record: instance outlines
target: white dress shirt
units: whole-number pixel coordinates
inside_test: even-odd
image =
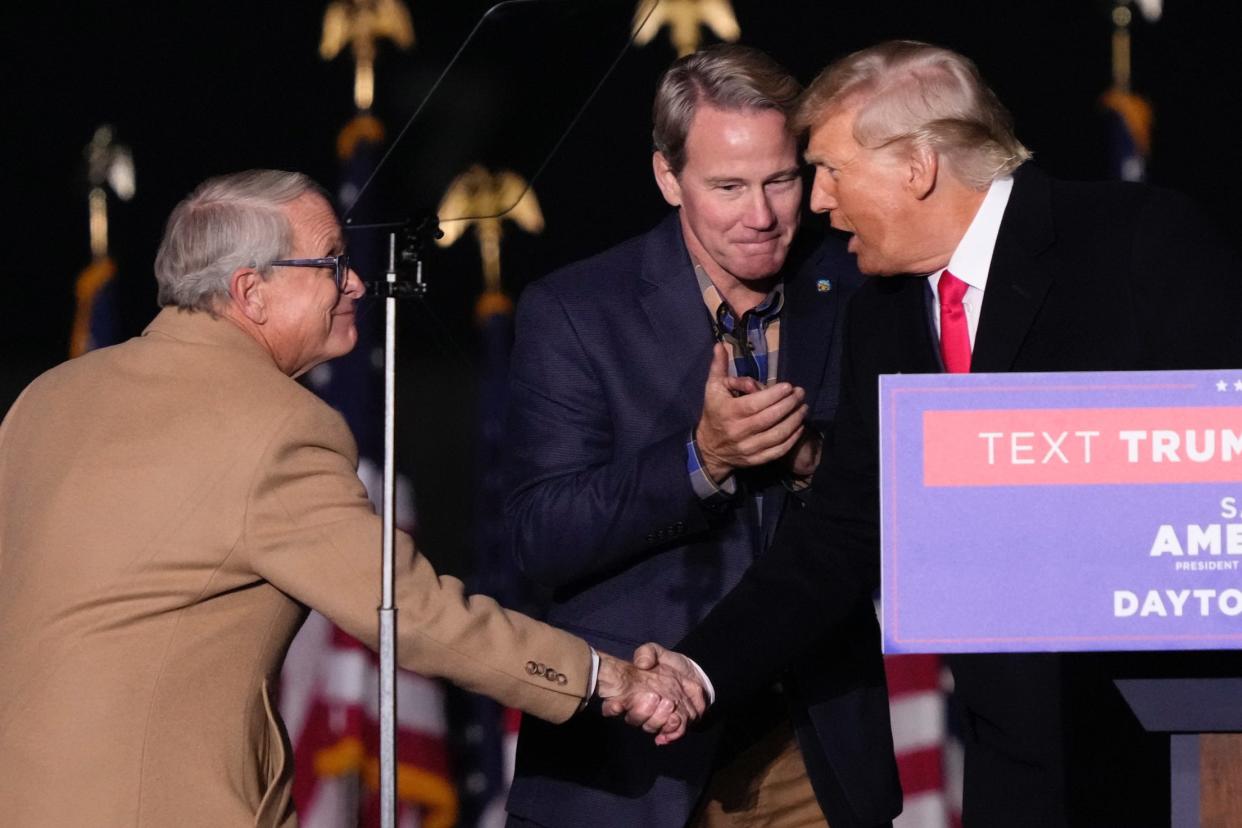
[[[970,344],[973,351],[986,282],[1000,225],[1013,187],[1013,177],[1003,177],[992,182],[984,199],[953,254],[947,267],[930,274],[929,281],[933,296],[933,308],[939,308],[938,286],[941,276],[946,269],[968,286],[963,301],[969,332]],[[932,313],[938,337],[939,335],[939,313]]]

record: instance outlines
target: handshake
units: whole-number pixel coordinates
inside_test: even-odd
[[[711,702],[705,676],[689,658],[650,642],[634,650],[633,664],[599,651],[600,662],[595,694],[603,701],[602,711],[605,716],[625,716],[625,721],[655,735],[656,745],[668,744],[683,736],[688,725],[702,716]]]

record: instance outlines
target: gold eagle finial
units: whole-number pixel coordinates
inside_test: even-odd
[[[447,189],[438,209],[442,222],[443,237],[436,241],[440,247],[448,247],[457,241],[472,225],[475,229],[483,265],[484,291],[477,309],[481,317],[496,312],[507,312],[512,304],[503,294],[500,269],[500,247],[503,220],[510,220],[529,233],[540,233],[544,227],[544,219],[534,192],[520,175],[507,169],[493,173],[477,163],[454,179]]]
[[[648,44],[663,27],[668,26],[671,40],[680,57],[696,51],[701,43],[701,27],[706,26],[721,40],[733,42],[739,39],[741,30],[729,0],[663,0],[652,10],[650,0],[641,0],[635,12],[634,24],[636,28],[634,42],[641,47]]]
[[[135,173],[132,155],[127,147],[115,142],[113,128],[109,125],[102,125],[96,129],[91,141],[84,150],[87,163],[90,188],[88,196],[90,239],[90,244],[93,257],[99,259],[108,255],[108,230],[107,189],[111,190],[123,202],[133,197],[135,190]]]
[[[414,31],[409,13],[401,0],[333,0],[325,10],[319,55],[325,60],[330,60],[337,56],[347,44],[351,47],[355,62],[355,104],[360,109],[369,109],[374,99],[374,63],[377,51],[376,40],[387,37],[402,49],[409,49],[414,43]]]

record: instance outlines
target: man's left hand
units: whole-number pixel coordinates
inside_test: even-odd
[[[794,479],[808,481],[814,474],[821,460],[823,439],[817,430],[813,428],[807,428],[793,448],[784,459],[788,465],[790,474]]]
[[[807,427],[789,452],[781,458],[781,462],[785,463],[792,478],[796,481],[803,481],[803,485],[808,485],[821,460],[823,440],[822,436],[815,428]],[[725,382],[729,391],[737,397],[762,390],[763,386],[751,377],[729,377]]]

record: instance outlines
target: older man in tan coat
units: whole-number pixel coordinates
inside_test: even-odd
[[[310,606],[371,647],[376,645],[380,524],[355,473],[356,446],[341,417],[291,378],[354,347],[354,308],[363,288],[344,257],[342,232],[328,202],[313,182],[297,174],[261,171],[209,180],[175,209],[155,264],[163,309],[141,337],[60,365],[26,388],[0,427],[0,824],[25,826],[292,825],[289,745],[270,694],[286,649]],[[651,731],[680,729],[702,704],[696,693],[592,651],[582,640],[465,593],[457,580],[438,576],[402,533],[397,553],[398,658],[402,666],[449,680],[551,721],[569,719],[590,694],[642,702],[631,718]]]

